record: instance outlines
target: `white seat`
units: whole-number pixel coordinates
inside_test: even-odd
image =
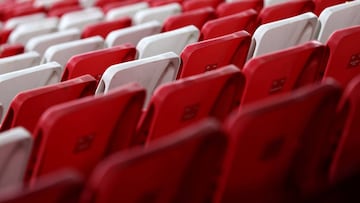
[[[27,52],[25,53],[7,57],[3,58],[0,59],[0,74],[3,74],[11,72],[20,70],[34,66],[39,65],[40,63],[40,56],[37,52],[31,51],[32,52]]]
[[[130,43],[136,46],[141,39],[145,37],[160,33],[162,29],[162,25],[157,21],[151,21],[146,23],[145,23],[113,31],[106,37],[105,42],[107,47],[111,47],[119,45],[126,43]]]
[[[4,112],[7,112],[9,106],[12,100],[19,92],[47,85],[56,83],[60,81],[62,70],[61,65],[55,62],[51,62],[53,63],[49,63],[28,68],[0,75],[0,91],[1,93],[0,98],[0,102],[3,106]]]
[[[132,4],[131,5],[114,8],[108,11],[106,15],[106,20],[110,21],[113,20],[124,17],[129,16],[127,17],[133,18],[134,16],[137,12],[148,8],[149,6],[147,2],[142,2],[138,3]]]
[[[360,1],[351,1],[353,2],[349,2],[329,7],[322,11],[319,17],[319,19],[321,23],[321,28],[319,33],[318,40],[323,43],[325,43],[331,34],[335,31],[339,29],[357,25],[360,25]]]
[[[59,63],[64,68],[66,64],[69,59],[73,56],[79,54],[96,50],[101,49],[104,47],[104,41],[102,37],[97,36],[73,41],[59,44],[51,46],[46,50],[41,63],[46,63],[54,61]]]
[[[58,25],[59,30],[63,30],[72,28],[76,28],[80,30],[82,30],[85,26],[102,21],[104,17],[104,13],[100,10],[100,8],[91,7],[80,11],[76,11],[67,13],[62,16],[60,20],[59,27]]]
[[[28,42],[24,48],[28,51],[34,51],[38,52],[41,56],[45,53],[46,49],[53,45],[54,45],[71,41],[78,40],[79,40],[81,36],[81,32],[77,29],[69,29],[67,30],[61,31],[48,34],[42,35],[35,37],[34,37],[30,40]]]
[[[138,58],[143,58],[156,55],[167,52],[173,52],[179,55],[186,46],[191,43],[197,42],[199,38],[199,30],[195,26],[191,25],[185,27],[162,33],[146,37],[139,41],[137,45],[138,54],[139,54]]]
[[[5,188],[11,186],[17,185],[21,185],[26,171],[27,164],[28,164],[32,148],[33,142],[32,136],[27,130],[22,127],[17,127],[0,133],[0,166],[1,170],[0,179],[0,188]]]
[[[145,104],[147,104],[157,86],[175,80],[179,69],[180,63],[180,59],[178,55],[172,52],[168,52],[163,54],[162,54],[151,57],[146,58],[122,63],[110,66],[103,74],[98,86],[95,94],[99,94],[106,93],[112,89],[130,82],[137,82],[146,88],[147,92],[146,97]]]
[[[8,42],[11,43],[20,43],[25,45],[30,39],[36,36],[37,36],[54,32],[57,30],[58,18],[54,17],[44,19],[38,20],[34,21],[36,22],[26,23],[22,24],[16,27],[14,31],[12,31],[9,37]]]
[[[265,24],[258,27],[253,35],[251,44],[248,56],[248,59],[264,54],[271,52],[276,51],[300,44],[311,40],[316,39],[317,34],[320,26],[318,19],[316,15],[310,12],[303,14],[293,17]]]
[[[40,7],[44,7],[48,8],[55,4],[56,3],[61,1],[63,0],[35,0],[33,3],[34,6]]]
[[[134,15],[133,20],[134,24],[139,24],[155,20],[159,21],[161,24],[169,17],[176,14],[180,13],[182,10],[181,5],[177,3],[172,3],[162,6],[154,7],[147,9],[139,11]]]
[[[94,4],[96,0],[79,0],[80,4],[84,7],[86,8],[87,7],[92,7]]]
[[[13,29],[17,26],[22,24],[31,22],[36,21],[41,19],[45,19],[46,17],[45,13],[36,13],[34,14],[28,15],[16,17],[10,18],[12,19],[7,20],[4,26],[5,29]]]

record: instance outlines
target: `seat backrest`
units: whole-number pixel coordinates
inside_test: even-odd
[[[17,127],[4,132],[0,133],[0,165],[1,169],[0,182],[0,188],[2,189],[13,186],[18,184],[22,184],[26,169],[29,159],[33,143],[33,140],[30,133],[22,127]]]
[[[12,101],[2,123],[1,127],[1,131],[7,130],[17,126],[21,126],[27,129],[28,131],[33,132],[36,125],[40,117],[46,110],[52,106],[69,101],[94,94],[96,86],[96,79],[88,75],[85,75],[68,81],[34,89],[24,91],[18,94]]]
[[[2,194],[0,194],[0,203],[15,203],[38,202],[44,202],[60,203],[64,202],[71,203],[77,203],[83,187],[84,181],[80,174],[73,170],[67,170],[58,171],[48,175],[46,175],[39,180],[38,183],[31,187],[25,187],[19,184],[15,189],[8,191],[2,191]]]
[[[16,95],[22,91],[31,89],[47,85],[56,83],[60,81],[60,78],[62,69],[60,65],[54,62],[49,63],[20,70],[0,75],[0,93],[1,91],[0,102],[4,108],[4,112],[7,112],[10,103]]]
[[[204,40],[213,38],[229,34],[243,30],[245,30],[251,33],[254,31],[257,17],[257,13],[255,10],[251,9],[250,10],[242,11],[242,12],[223,17],[212,20],[209,21],[205,23],[201,30],[201,35],[200,40]]]
[[[360,44],[360,25],[351,27],[342,29],[334,32],[330,37],[327,42],[330,52],[328,63],[325,71],[324,78],[331,77],[335,79],[344,87],[355,77],[360,73],[358,69],[360,65],[360,47],[354,44]]]
[[[296,16],[281,20],[265,24],[259,26],[254,33],[252,42],[248,57],[249,59],[253,57],[259,56],[263,54],[287,48],[307,42],[316,39],[317,34],[320,26],[317,16],[310,12]]]
[[[8,39],[8,42],[13,44],[14,43],[20,43],[24,45],[33,37],[44,34],[46,34],[54,32],[57,30],[58,20],[57,18],[47,18],[43,19],[39,19],[33,22],[30,22],[22,24],[16,27],[11,33]]]
[[[202,27],[207,21],[208,21],[215,18],[215,16],[214,9],[210,7],[205,7],[207,8],[202,8],[186,12],[171,16],[165,20],[163,27],[164,32],[180,28],[185,26],[192,25],[196,26],[200,31]]]
[[[149,6],[147,2],[139,2],[137,3],[136,3],[124,6],[116,7],[111,9],[106,12],[106,20],[114,20],[119,18],[128,17],[133,18],[136,13],[137,12],[141,10],[148,9]]]
[[[42,59],[42,63],[45,63],[53,61],[59,63],[63,68],[71,57],[78,54],[85,53],[87,52],[96,50],[101,49],[104,47],[104,40],[100,36],[96,36],[94,37],[93,37],[67,42],[62,43],[51,46],[47,49],[46,50]]]
[[[242,0],[240,1],[227,1],[220,4],[216,9],[216,13],[218,17],[223,17],[234,14],[251,9],[255,10],[255,11],[259,12],[262,10],[263,6],[263,0]]]
[[[28,166],[26,179],[31,178],[31,183],[36,183],[38,178],[43,175],[64,168],[71,167],[78,170],[84,177],[88,176],[99,161],[109,154],[122,149],[128,148],[142,109],[145,94],[145,90],[137,84],[132,83],[123,86],[105,95],[93,97],[87,97],[56,105],[50,108],[41,116],[34,133],[34,137],[36,145],[31,156],[31,161]]]
[[[212,70],[219,68],[226,65],[233,64],[241,69],[245,63],[250,45],[251,39],[251,35],[245,31],[239,31],[232,34],[222,36],[194,43],[189,45],[185,47],[180,56],[182,61],[181,67],[178,78],[182,78]]]
[[[62,76],[62,81],[77,77],[82,75],[89,74],[99,80],[106,69],[115,64],[122,63],[128,61],[134,60],[136,56],[136,49],[133,45],[129,44],[124,44],[118,46],[97,50],[76,55],[72,56],[67,63]]]
[[[230,144],[225,165],[222,197],[220,202],[294,202],[293,196],[297,191],[293,181],[293,169],[294,165],[303,168],[307,166],[294,164],[298,155],[302,155],[301,149],[306,149],[308,143],[304,142],[305,138],[314,138],[314,142],[319,142],[316,144],[327,144],[327,142],[320,143],[318,138],[326,134],[320,134],[311,127],[322,126],[324,122],[328,126],[330,116],[334,116],[337,103],[341,94],[341,89],[332,79],[331,81],[305,87],[289,94],[265,100],[249,106],[233,113],[225,122],[225,128],[230,138],[229,142]]]
[[[50,46],[58,44],[72,41],[77,40],[79,40],[81,34],[79,30],[77,29],[70,29],[62,31],[36,36],[29,40],[26,44],[26,50],[29,51],[35,51],[39,53],[42,57],[45,52]]]
[[[140,84],[146,88],[147,94],[145,101],[145,105],[148,103],[155,90],[158,86],[172,81],[176,79],[180,65],[180,61],[179,56],[172,52],[168,52],[163,54],[127,62],[122,63],[111,66],[105,71],[100,81],[96,91],[96,94],[106,93],[112,89],[117,88],[117,87],[134,81]]]
[[[223,0],[187,0],[182,3],[183,10],[187,12],[193,10],[199,9],[200,8],[211,7],[215,9]]]
[[[135,25],[125,28],[118,30],[113,31],[109,33],[105,40],[106,46],[109,47],[120,45],[126,43],[130,43],[136,46],[141,39],[145,37],[160,33],[162,28],[162,26],[159,22],[155,21],[150,21],[152,22],[142,23],[144,24]]]
[[[180,13],[182,9],[181,5],[177,3],[173,3],[165,5],[156,7],[152,7],[147,9],[143,9],[137,12],[132,19],[134,24],[139,24],[155,20],[162,24],[166,19],[167,18],[173,15]]]
[[[0,45],[0,58],[3,58],[20,54],[24,53],[25,49],[24,45],[18,43],[16,44],[6,44]]]
[[[218,177],[219,177],[227,144],[227,137],[222,131],[220,125],[212,120],[208,120],[195,124],[183,130],[173,133],[168,137],[153,143],[145,149],[141,148],[137,148],[131,151],[115,154],[104,162],[100,163],[92,175],[82,197],[82,203],[119,202],[135,203],[144,202],[151,202],[155,203],[166,202],[186,202],[190,203],[210,201],[216,189]],[[171,171],[171,176],[167,174]]]
[[[190,77],[184,78],[171,83],[165,84],[161,86],[154,92],[149,105],[138,126],[137,134],[134,143],[142,143],[146,142],[151,144],[153,140],[167,135],[177,130],[187,126],[197,121],[210,116],[222,120],[236,107],[239,105],[239,101],[241,96],[245,81],[244,77],[237,67],[230,65],[229,66]]]
[[[181,52],[187,45],[198,41],[199,37],[199,31],[195,26],[191,25],[185,27],[166,32],[157,34],[150,36],[144,38],[140,40],[136,47],[138,51],[138,57],[139,59],[148,57],[153,56],[167,52],[173,52],[179,55]]]
[[[13,29],[19,25],[25,23],[32,22],[41,19],[45,19],[46,16],[45,13],[36,13],[34,14],[28,15],[15,17],[7,20],[4,25],[3,28],[8,29]]]
[[[91,8],[84,9],[79,11],[75,11],[64,14],[60,19],[60,21],[58,27],[59,30],[64,30],[72,28],[76,28],[80,30],[82,30],[85,26],[90,24],[95,23],[102,21],[104,17],[104,13],[102,12],[100,8],[91,7]]]
[[[340,4],[347,2],[347,0],[313,0],[315,4],[315,8],[314,12],[318,17],[322,12],[323,10],[329,7]]]
[[[115,30],[116,30],[131,26],[131,18],[129,17],[125,17],[121,18],[109,21],[104,21],[88,25],[85,27],[84,28],[82,32],[82,38],[85,38],[95,36],[100,36],[104,38],[105,39],[109,33]]]
[[[329,180],[331,184],[336,184],[345,180],[353,176],[358,174],[360,161],[356,155],[358,152],[360,143],[358,137],[360,130],[358,126],[358,122],[360,121],[360,108],[359,104],[360,100],[360,96],[359,92],[360,86],[360,78],[358,74],[353,80],[351,80],[344,91],[342,99],[338,107],[339,114],[344,116],[340,117],[340,115],[338,121],[340,124],[340,129],[337,129],[337,135],[339,139],[333,159],[331,165],[329,175]]]
[[[37,52],[31,51],[32,52],[27,52],[25,53],[12,56],[3,58],[0,59],[0,74],[4,74],[7,73],[24,69],[30,67],[35,66],[40,64],[40,56]]]
[[[323,43],[325,43],[333,32],[339,29],[348,27],[358,25],[360,24],[360,12],[358,12],[360,9],[360,1],[351,1],[353,2],[348,2],[332,6],[327,8],[320,14],[319,19],[321,23],[321,28],[318,36],[318,40]]]
[[[268,23],[292,17],[308,12],[313,12],[315,6],[313,1],[311,0],[292,0],[294,1],[289,1],[270,6],[263,8],[259,14],[258,19],[258,23],[259,25]]]
[[[242,105],[248,104],[268,97],[289,92],[305,85],[313,83],[322,79],[324,70],[325,69],[328,55],[326,46],[316,41],[312,41],[307,43],[290,48],[256,57],[248,61],[243,69],[246,79],[246,86],[243,97]]]

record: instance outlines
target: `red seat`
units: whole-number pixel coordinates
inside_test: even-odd
[[[13,56],[15,55],[24,53],[24,46],[21,44],[2,44],[4,45],[0,45],[0,58],[8,57],[9,56]]]
[[[109,3],[105,4],[102,8],[105,13],[106,13],[112,9],[124,6],[126,6],[137,3],[143,2],[143,0],[123,0],[121,1],[116,1]]]
[[[164,5],[172,3],[175,3],[182,4],[184,0],[146,0],[146,2],[148,2],[151,7],[161,6]]]
[[[292,0],[294,1],[290,1],[283,3],[277,4],[263,8],[259,14],[258,19],[258,23],[259,25],[267,23],[292,17],[308,12],[313,12],[315,6],[313,1],[311,0]]]
[[[218,17],[222,17],[234,14],[245,11],[249,9],[253,9],[258,12],[259,12],[262,10],[264,2],[262,1],[264,0],[240,0],[242,1],[237,1],[227,2],[221,3],[216,9],[216,13]]]
[[[1,127],[1,131],[7,130],[14,127],[19,126],[26,128],[29,132],[33,132],[36,125],[39,119],[44,112],[51,106],[94,94],[96,87],[96,80],[89,75],[84,75],[84,76],[70,80],[60,83],[26,91],[20,93],[14,98],[9,107],[9,109],[2,123]]]
[[[360,141],[359,139],[360,129],[358,124],[360,120],[360,76],[358,75],[349,83],[344,92],[343,97],[339,105],[338,109],[339,113],[338,120],[339,128],[335,131],[340,140],[336,149],[333,160],[331,164],[331,169],[329,175],[329,179],[332,184],[336,184],[359,173],[360,167],[360,160],[357,155],[359,152]]]
[[[33,203],[37,202],[46,203],[61,203],[65,202],[70,203],[77,203],[83,187],[84,183],[83,178],[76,172],[72,170],[61,170],[45,176],[41,178],[37,184],[30,188],[28,187],[23,187],[23,185],[18,185],[16,189],[10,190],[4,190],[0,195],[0,203]]]
[[[79,0],[64,0],[60,1],[57,1],[50,6],[50,8],[48,8],[48,12],[50,12],[54,10],[57,10],[58,9],[67,7],[80,6],[80,4]]]
[[[5,20],[15,17],[27,15],[38,13],[43,13],[46,11],[44,7],[39,6],[35,6],[30,2],[23,2],[21,3],[17,3],[13,5],[9,6],[5,13],[4,17],[4,21]]]
[[[327,47],[318,42],[312,41],[307,43],[286,49],[274,52],[253,58],[246,63],[243,69],[246,79],[246,86],[242,102],[242,105],[251,103],[262,99],[268,97],[291,91],[295,89],[322,79],[322,75],[326,65],[327,59]]]
[[[109,154],[125,148],[129,147],[144,102],[145,94],[145,90],[137,84],[132,83],[123,86],[104,95],[98,96],[87,97],[57,105],[50,108],[42,115],[35,129],[34,138],[36,143],[29,162],[27,177],[32,176],[31,183],[36,183],[39,177],[59,169],[71,167],[79,171],[84,177],[88,176],[99,161]]]
[[[133,45],[129,44],[125,44],[113,47],[94,51],[81,54],[73,56],[67,63],[61,79],[63,81],[83,75],[88,74],[92,75],[94,77],[99,80],[106,69],[112,65],[117,64],[123,62],[134,60],[136,53],[136,49]]]
[[[234,108],[238,106],[244,84],[244,77],[237,67],[230,65],[229,66],[198,75],[186,78],[170,83],[161,86],[156,89],[150,101],[147,111],[143,116],[138,126],[137,136],[135,142],[137,144],[148,142],[158,138],[166,136],[168,134],[185,127],[197,121],[210,116],[223,120]]]
[[[100,163],[92,175],[85,189],[81,203],[94,203],[117,202],[135,203],[144,202],[184,202],[188,203],[203,202],[210,202],[217,186],[217,180],[220,175],[224,156],[227,145],[227,137],[222,131],[219,124],[211,120],[207,120],[200,123],[195,124],[185,129],[172,134],[166,138],[153,143],[145,149],[139,148],[126,152],[115,154],[104,162]]]
[[[182,66],[179,73],[179,78],[182,78],[219,68],[226,65],[233,64],[240,68],[242,68],[245,63],[248,51],[250,46],[251,38],[250,34],[245,31],[240,31],[235,33],[223,36],[194,43],[189,45],[183,50],[181,54]],[[227,50],[225,51],[219,51],[221,50]]]
[[[360,66],[360,46],[355,46],[355,44],[360,44],[360,26],[355,26],[347,28],[335,31],[330,37],[327,42],[330,52],[328,63],[325,71],[324,78],[331,77],[335,79],[344,87],[349,83],[351,79],[360,74],[359,68]]]
[[[200,39],[203,40],[209,39],[233,33],[238,31],[245,30],[251,33],[255,30],[257,15],[257,11],[251,9],[246,11],[220,18],[208,21],[209,22],[205,23],[201,30],[201,35]]]
[[[8,39],[10,35],[13,30],[11,29],[1,29],[0,32],[0,44],[4,44],[8,42]]]
[[[313,0],[315,4],[315,8],[314,12],[318,17],[322,11],[326,8],[332,6],[343,3],[344,3],[348,0]]]
[[[93,24],[91,24],[85,27],[82,32],[82,36],[80,37],[84,38],[96,36],[100,36],[104,38],[111,32],[118,29],[125,28],[131,26],[132,22],[130,17],[126,17],[122,18],[110,21],[105,21]]]
[[[211,7],[215,9],[223,0],[186,0],[182,3],[183,9],[184,11],[188,11],[197,9],[207,7]]]
[[[210,7],[205,7],[207,8],[202,8],[186,12],[176,15],[169,17],[164,23],[163,27],[163,31],[168,31],[183,27],[188,25],[192,25],[196,26],[200,31],[202,27],[207,21],[208,21],[215,18],[214,9]]]
[[[341,88],[332,80],[320,84],[320,83],[302,88],[289,94],[265,100],[249,106],[232,114],[225,123],[225,128],[229,135],[229,142],[230,144],[226,161],[223,183],[225,187],[223,192],[218,193],[222,202],[251,202],[255,203],[268,202],[296,202],[293,195],[298,193],[294,174],[299,175],[293,169],[297,170],[301,173],[302,169],[307,168],[307,165],[301,165],[297,162],[301,156],[309,153],[301,151],[310,147],[310,151],[315,157],[317,155],[308,141],[312,138],[317,145],[326,144],[328,140],[323,139],[327,134],[317,129],[324,126],[329,127],[329,118],[335,117],[335,110],[341,94]]]
[[[65,14],[71,12],[79,11],[83,9],[81,6],[77,5],[73,5],[73,6],[60,7],[52,9],[48,12],[48,16],[51,17],[56,17],[60,18],[61,17]]]

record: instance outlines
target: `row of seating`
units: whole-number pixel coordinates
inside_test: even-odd
[[[95,0],[73,1],[39,0],[20,2],[7,0],[0,8],[0,18],[6,19],[1,39],[8,51],[0,61],[0,87],[3,116],[0,140],[0,166],[3,172],[0,176],[0,202],[212,202],[358,202],[356,195],[358,170],[357,149],[357,94],[360,82],[358,74],[360,21],[357,12],[360,1],[347,2],[341,1],[324,2],[299,0],[290,2],[268,1],[168,0]],[[13,8],[21,5],[28,8],[39,8],[48,13],[24,12]],[[47,30],[48,23],[56,26],[55,30],[32,35],[43,28]],[[17,44],[16,36],[25,36],[25,41]],[[58,10],[55,19],[50,13],[51,9]],[[253,11],[240,5],[254,5]],[[339,4],[327,8],[326,4]]]
[[[267,201],[282,202],[301,202],[317,196],[337,184],[347,180],[359,172],[357,153],[358,147],[357,137],[359,129],[357,125],[358,119],[360,76],[357,76],[343,92],[338,83],[330,79],[322,82],[304,87],[290,93],[257,102],[245,109],[238,109],[225,119],[223,126],[218,121],[202,119],[179,131],[167,135],[153,141],[146,148],[140,147],[121,152],[111,151],[123,147],[132,140],[123,133],[133,131],[128,128],[133,118],[140,115],[140,111],[132,107],[141,106],[145,93],[144,89],[135,84],[128,84],[104,96],[83,98],[49,108],[39,121],[44,125],[37,129],[33,149],[40,146],[36,160],[41,160],[42,164],[36,164],[34,172],[48,174],[37,178],[29,189],[16,189],[1,196],[2,202],[22,202],[35,200],[47,202],[56,198],[56,202],[71,202],[81,198],[81,202],[138,202],[159,201],[204,202],[212,199],[224,202],[263,202]],[[31,135],[24,129],[19,127],[3,133],[0,138],[8,141],[9,148],[1,148],[8,157],[14,156],[15,149],[17,159],[6,166],[17,166],[21,173],[21,156],[25,162],[31,145]],[[56,168],[66,163],[78,169],[83,176],[75,175],[71,172],[54,172]],[[186,109],[181,119],[188,119],[194,115]],[[8,177],[16,177],[13,170],[7,169]],[[106,153],[111,156],[96,165]],[[84,186],[83,179],[84,175],[91,177]],[[114,108],[114,102],[118,103],[119,108]],[[172,113],[167,119],[178,115]],[[171,125],[170,121],[161,124]],[[94,171],[89,170],[97,165]]]

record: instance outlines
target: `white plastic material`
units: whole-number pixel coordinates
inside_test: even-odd
[[[139,54],[138,58],[143,58],[160,54],[167,52],[173,52],[179,55],[182,51],[187,45],[198,41],[199,37],[199,30],[195,26],[191,25],[185,27],[162,33],[146,37],[141,40],[137,45],[138,54]]]
[[[59,44],[76,40],[79,40],[81,36],[81,32],[77,29],[68,29],[70,30],[66,30],[52,33],[35,37],[28,41],[25,48],[28,51],[35,51],[39,53],[42,56],[49,47],[53,45]]]
[[[48,18],[29,23],[25,23],[20,25],[16,27],[14,31],[12,31],[9,37],[8,42],[11,43],[20,43],[25,45],[30,39],[37,36],[54,32],[57,30],[58,18],[54,17],[50,17],[52,18]]]
[[[166,53],[142,59],[131,61],[110,66],[104,73],[100,81],[95,94],[99,94],[106,93],[112,89],[130,82],[137,82],[147,89],[145,104],[148,103],[154,91],[159,85],[175,80],[180,66],[180,59],[178,55],[172,52],[168,52]]]
[[[142,10],[138,12],[134,15],[133,20],[134,24],[139,24],[155,20],[159,21],[161,24],[169,17],[176,14],[181,13],[182,9],[181,5],[177,3],[170,3],[172,4],[167,4],[163,6],[153,7],[148,9]]]
[[[150,22],[141,24],[113,31],[107,36],[105,42],[107,47],[111,47],[119,45],[126,43],[130,43],[136,46],[141,39],[145,37],[160,33],[162,29],[162,25],[157,21],[152,21]]]
[[[63,0],[35,0],[33,4],[38,7],[42,7],[41,6],[48,8],[55,4],[56,3],[61,1]]]
[[[109,10],[106,15],[106,20],[110,21],[124,17],[128,17],[133,18],[134,16],[137,12],[148,8],[149,6],[147,2],[139,2],[141,3],[130,4],[132,5],[124,6],[120,7]]]
[[[26,15],[24,16],[14,17],[6,21],[5,25],[4,26],[5,29],[13,29],[19,25],[26,23],[27,23],[40,20],[46,18],[46,15],[43,13],[35,13],[37,14]]]
[[[85,38],[86,39],[77,40],[60,44],[54,45],[50,47],[46,50],[42,60],[42,63],[47,63],[53,61],[57,62],[58,63],[64,68],[66,64],[69,59],[73,56],[79,54],[96,50],[101,49],[104,47],[104,41],[102,37],[96,36],[95,37]]]
[[[100,10],[100,8],[91,7],[80,11],[76,11],[67,13],[62,16],[60,20],[59,26],[59,30],[63,30],[72,28],[76,28],[80,30],[82,30],[85,26],[102,21],[104,17],[104,13]]]
[[[312,40],[316,39],[320,25],[318,19],[316,15],[310,12],[303,14],[293,17],[261,25],[257,29],[253,35],[249,53],[248,55],[248,59],[261,55],[291,47]]]
[[[37,52],[31,51],[33,52],[28,52],[21,54],[16,55],[3,58],[0,59],[0,74],[3,74],[11,72],[20,70],[34,66],[39,65],[40,63],[40,56]]]
[[[351,1],[353,2],[349,2],[329,7],[323,10],[319,17],[320,23],[321,21],[321,26],[322,26],[319,33],[318,40],[323,43],[325,43],[331,34],[336,30],[352,26],[359,25],[360,25],[360,1]]]
[[[33,140],[31,134],[27,130],[22,127],[17,127],[1,133],[0,134],[0,188],[5,188],[11,186],[17,185],[21,185],[26,171],[27,164],[28,164],[33,144]]]
[[[61,65],[57,63],[53,62],[20,70],[0,75],[0,91],[1,93],[0,98],[0,102],[3,106],[4,112],[7,112],[9,106],[12,100],[19,92],[55,83],[59,82],[61,77],[62,71]]]

